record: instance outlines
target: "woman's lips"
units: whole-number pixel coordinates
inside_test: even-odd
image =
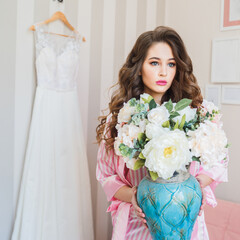
[[[167,84],[167,81],[163,80],[156,81],[156,84],[159,85],[163,86]]]

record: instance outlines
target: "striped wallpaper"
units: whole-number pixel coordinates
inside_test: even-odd
[[[126,58],[137,38],[142,32],[153,29],[157,26],[163,24],[164,16],[164,1],[150,0],[92,0],[91,34],[90,55],[90,65],[89,92],[88,105],[87,148],[89,160],[90,171],[92,182],[92,189],[96,240],[103,240],[111,238],[111,223],[110,214],[106,214],[107,204],[105,195],[100,185],[96,183],[95,176],[97,145],[92,144],[95,140],[96,134],[97,118],[100,114],[100,110],[107,108],[111,93],[108,92],[109,87],[113,85],[118,79],[118,73]]]
[[[55,0],[13,0],[0,9],[3,20],[1,27],[4,27],[6,22],[11,23],[11,35],[9,29],[4,32],[11,37],[11,41],[1,37],[1,46],[7,45],[8,51],[1,60],[1,65],[5,67],[5,58],[12,68],[6,67],[2,73],[8,81],[0,84],[2,89],[8,89],[8,95],[1,95],[10,104],[2,106],[2,113],[6,112],[2,127],[1,136],[5,141],[8,151],[1,151],[1,159],[8,159],[1,165],[0,174],[3,183],[0,190],[5,193],[5,198],[0,198],[0,208],[1,212],[0,221],[1,228],[0,232],[1,240],[8,240],[11,233],[22,173],[31,117],[36,85],[35,62],[35,51],[33,33],[27,29],[34,23],[47,19],[56,11],[63,11],[71,24],[77,28],[79,32],[83,34],[87,40],[82,46],[78,89],[81,108],[83,131],[88,156],[92,190],[92,199],[96,239],[110,239],[111,231],[111,224],[109,216],[105,212],[108,204],[106,198],[96,180],[95,176],[97,145],[93,144],[96,136],[95,130],[98,123],[97,119],[102,109],[106,108],[109,100],[108,88],[117,80],[118,72],[126,57],[133,45],[138,35],[147,30],[153,29],[164,22],[165,0],[64,0],[62,4]],[[50,27],[51,31],[60,32],[65,31],[61,24],[53,23]],[[10,130],[6,131],[3,129],[12,129],[12,135]],[[8,11],[11,15],[5,15]]]

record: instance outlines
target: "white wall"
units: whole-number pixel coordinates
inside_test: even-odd
[[[13,153],[14,145],[14,98],[15,76],[14,67],[15,69],[15,61],[16,49],[15,45],[16,31],[16,26],[17,0],[8,1],[1,4],[0,13],[0,27],[1,31],[0,50],[0,118],[0,238],[4,240],[7,239],[11,231],[11,226],[13,214],[12,200],[13,198],[13,169],[14,151]]]
[[[165,25],[172,27],[178,32],[183,39],[193,63],[194,74],[195,74],[201,87],[203,94],[205,91],[205,85],[210,84],[211,78],[211,43],[212,39],[217,38],[240,36],[240,30],[220,31],[220,24],[221,2],[220,0],[200,0],[202,1],[194,0],[166,0],[166,10]],[[229,182],[220,184],[216,189],[216,196],[221,199],[234,201],[235,202],[240,203],[240,189],[239,191],[240,176],[239,171],[240,167],[239,146],[240,126],[239,128],[240,110],[240,105],[235,105],[222,104],[222,109],[221,109],[223,116],[224,128],[230,143],[231,143],[230,152],[229,175]]]

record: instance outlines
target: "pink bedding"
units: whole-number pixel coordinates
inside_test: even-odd
[[[240,240],[240,204],[235,203],[218,199],[218,201],[217,199],[218,205],[214,208],[213,208],[207,205],[205,208],[204,213],[205,211],[205,217],[209,235],[210,240]]]

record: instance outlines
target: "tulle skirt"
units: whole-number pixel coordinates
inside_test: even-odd
[[[29,138],[27,148],[19,198],[17,208],[12,240],[78,240],[85,239],[89,240],[93,239],[93,228],[89,173],[80,115],[80,111],[78,101],[77,90],[67,91],[63,92],[37,87]]]

